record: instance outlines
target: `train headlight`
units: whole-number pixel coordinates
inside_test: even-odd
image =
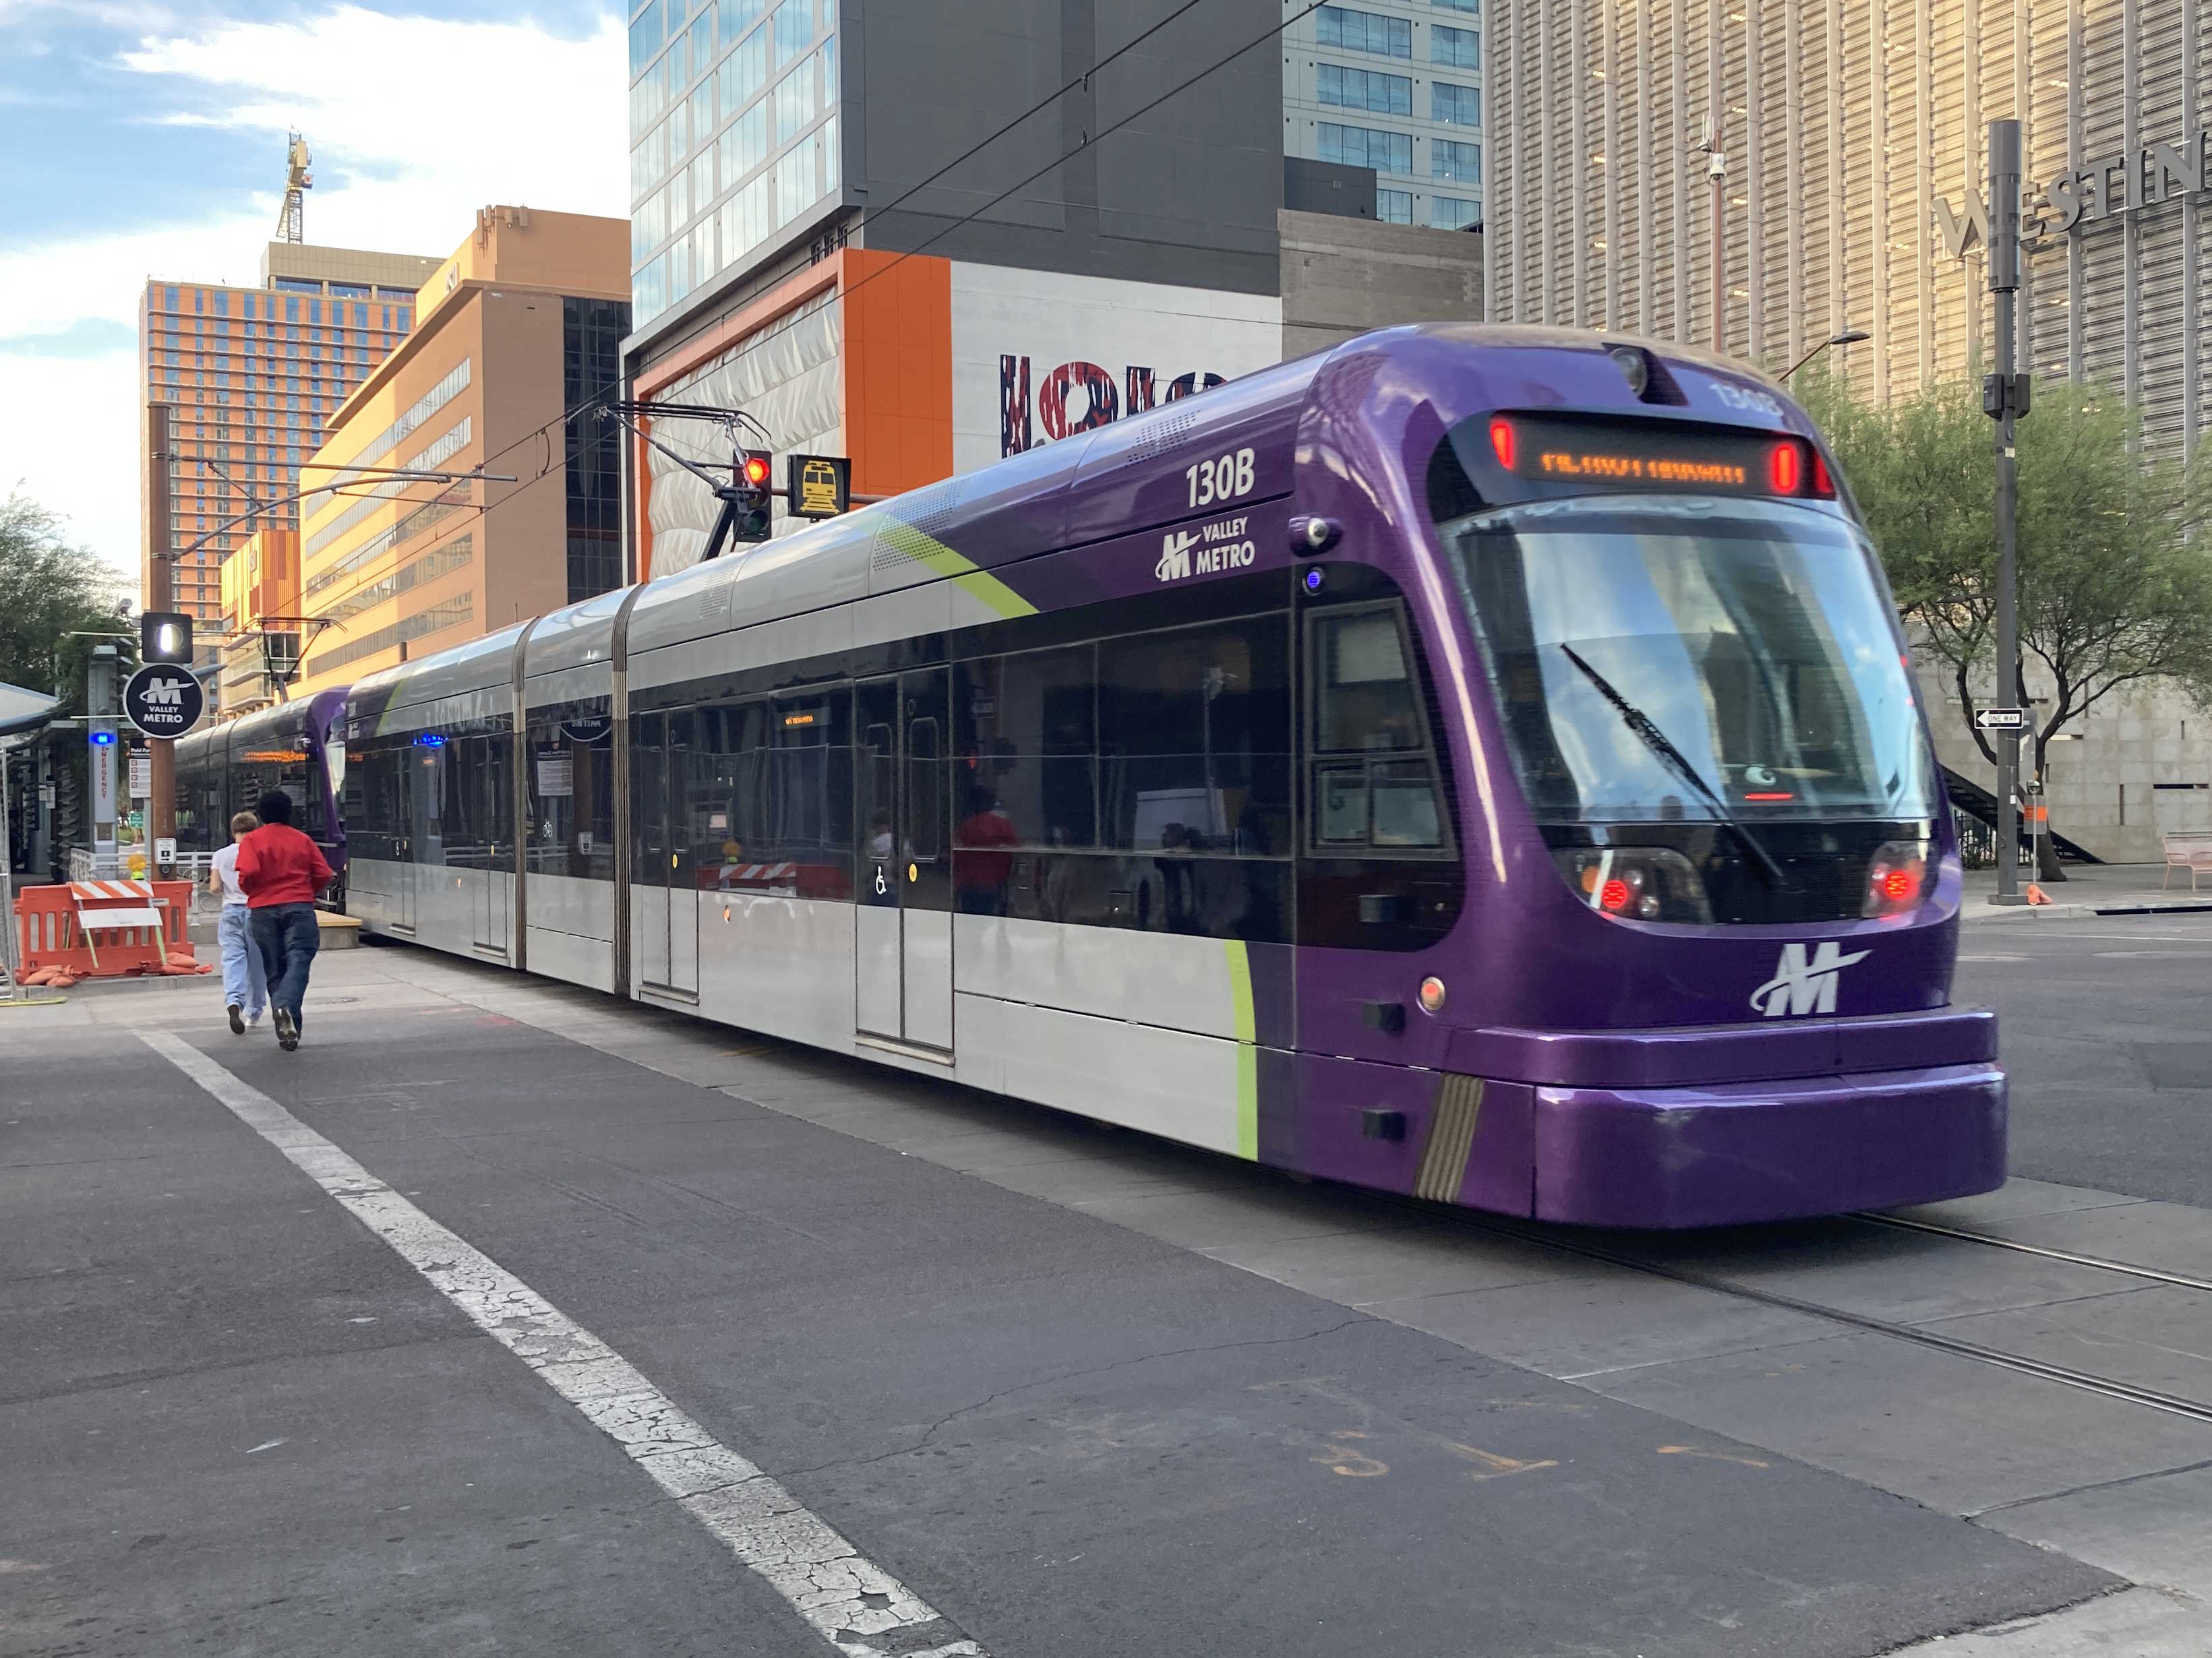
[[[1869,860],[1863,915],[1871,918],[1905,914],[1917,907],[1926,893],[1928,872],[1928,847],[1924,841],[1891,841],[1881,846]]]
[[[1711,907],[1702,878],[1685,855],[1668,848],[1583,847],[1554,849],[1553,856],[1571,888],[1583,902],[1601,913],[1627,920],[1711,924]]]

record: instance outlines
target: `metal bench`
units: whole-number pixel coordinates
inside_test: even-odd
[[[2175,869],[2186,869],[2190,873],[2191,894],[2197,892],[2197,879],[2199,872],[2212,872],[2212,831],[2167,832],[2161,836],[2166,868],[2160,890],[2166,890]]]

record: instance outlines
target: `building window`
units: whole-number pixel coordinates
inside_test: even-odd
[[[776,115],[775,144],[781,146],[811,125],[817,112],[816,101],[816,66],[811,58],[787,74],[778,84],[774,95]]]
[[[689,52],[692,70],[695,74],[703,73],[713,62],[715,45],[715,14],[714,6],[707,5],[702,8],[689,34]]]
[[[1315,14],[1319,44],[1397,58],[1412,58],[1411,21],[1324,4]]]
[[[172,285],[165,287],[164,308],[167,311],[173,313],[179,309],[179,291],[178,287]]]
[[[1431,0],[1431,4],[1436,7],[1450,9],[1471,15],[1480,16],[1480,0]]]
[[[1317,124],[1319,161],[1372,168],[1377,172],[1410,175],[1413,170],[1411,135],[1322,122]]]
[[[618,586],[623,583],[620,498],[620,438],[618,429],[606,422],[572,418],[566,422],[567,556],[569,601],[574,603]],[[563,299],[564,407],[573,416],[604,398],[619,382],[619,344],[630,328],[631,307],[618,301]]]
[[[1480,223],[1481,216],[1480,203],[1443,195],[1431,195],[1430,198],[1431,222],[1433,228],[1446,230],[1461,230]]]
[[[733,112],[742,108],[766,83],[769,70],[769,31],[763,30],[745,38],[724,60],[719,73],[721,87],[723,109]]]
[[[663,39],[660,0],[651,0],[629,26],[630,71],[634,77],[641,72],[659,48]]]
[[[700,82],[689,100],[689,122],[691,133],[702,142],[714,129],[717,121],[715,76],[710,76]]]
[[[1378,222],[1411,226],[1413,221],[1413,196],[1412,192],[1379,188],[1376,193],[1376,217]]]
[[[1412,109],[1412,82],[1409,77],[1323,63],[1317,65],[1317,98],[1321,105],[1348,107],[1390,115],[1411,116]]]
[[[720,0],[720,37],[725,43],[736,39],[766,12],[765,0]]]
[[[1431,142],[1431,177],[1468,184],[1480,184],[1481,178],[1481,148],[1480,144],[1436,139]]]
[[[1431,63],[1479,71],[1480,33],[1475,31],[1457,28],[1434,23],[1431,27]]]
[[[775,10],[771,24],[776,62],[788,62],[804,52],[814,37],[814,0],[786,0]]]
[[[1480,125],[1480,94],[1478,88],[1437,82],[1431,84],[1431,118],[1437,122],[1470,127]]]

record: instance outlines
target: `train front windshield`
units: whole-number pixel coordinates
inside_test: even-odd
[[[1871,549],[1838,515],[1778,499],[1613,493],[1471,512],[1437,525],[1479,634],[1520,782],[1564,875],[1596,905],[1633,919],[1726,922],[1821,920],[1886,913],[1922,895],[1936,795],[1925,741]]]

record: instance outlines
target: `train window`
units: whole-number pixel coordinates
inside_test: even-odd
[[[1091,848],[1097,846],[1096,647],[1085,646],[967,662],[956,674],[956,706],[969,735],[960,747],[973,799],[956,806],[963,822],[981,812],[1012,826],[1014,844],[1064,849]],[[978,822],[994,843],[1006,835],[998,821]]]
[[[518,829],[518,837],[527,841],[527,865],[531,872],[608,881],[613,879],[612,754],[608,699],[598,698],[532,710],[515,756],[525,767],[529,817]],[[503,799],[512,799],[512,780],[503,788]]]
[[[939,720],[933,717],[912,720],[908,726],[908,853],[919,862],[935,862],[942,854],[944,841],[944,761]]]
[[[1438,854],[1447,846],[1438,778],[1401,604],[1395,601],[1316,611],[1307,619],[1312,706],[1310,727],[1313,751],[1309,844],[1315,853],[1375,856]]]
[[[1272,617],[1103,641],[1098,648],[1102,841],[1114,848],[1279,855],[1286,847],[1290,790],[1289,672],[1283,624]]]

